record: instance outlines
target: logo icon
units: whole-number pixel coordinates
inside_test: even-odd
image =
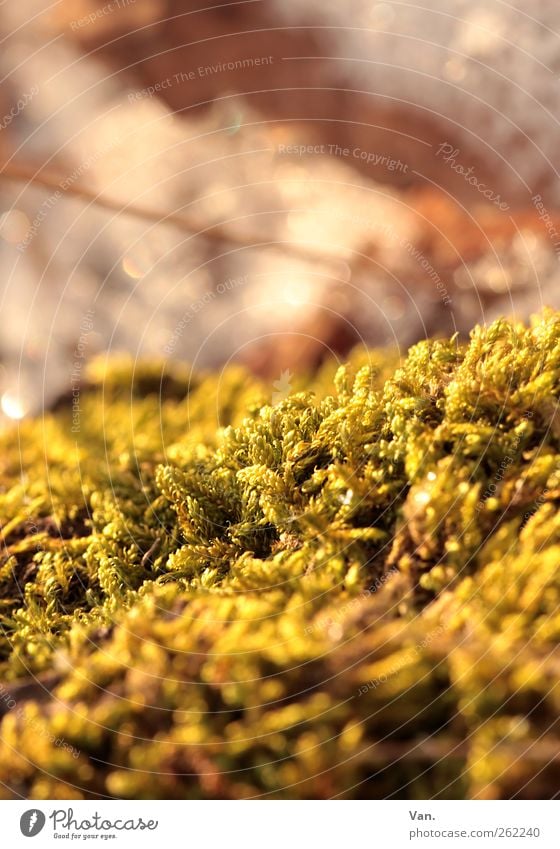
[[[45,825],[46,819],[45,814],[41,811],[37,809],[27,810],[21,817],[20,822],[20,827],[22,834],[28,837],[32,837],[36,836],[41,832]]]
[[[274,392],[272,394],[272,405],[275,406],[287,399],[292,389],[291,382],[292,376],[293,376],[289,370],[284,370],[281,374],[279,379],[273,383]]]

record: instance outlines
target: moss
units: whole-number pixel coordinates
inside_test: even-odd
[[[0,776],[6,797],[232,798],[262,796],[307,798],[547,796],[558,785],[557,748],[558,689],[555,654],[560,636],[559,420],[556,415],[560,386],[560,316],[550,311],[528,328],[503,321],[474,330],[466,346],[457,340],[421,342],[399,364],[392,355],[358,351],[345,368],[327,364],[313,379],[301,375],[286,399],[272,406],[272,390],[237,367],[193,377],[185,367],[154,363],[138,367],[124,361],[93,364],[75,410],[61,403],[55,413],[1,434],[0,670],[2,674]]]

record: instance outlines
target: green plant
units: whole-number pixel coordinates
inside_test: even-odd
[[[80,432],[72,432],[72,411],[65,409],[1,434],[0,512],[3,555],[0,570],[0,660],[3,679],[0,775],[6,797],[75,798],[109,795],[127,798],[351,797],[477,797],[546,796],[559,784],[556,650],[560,636],[560,522],[556,508],[560,493],[560,316],[550,311],[528,328],[503,321],[474,330],[466,346],[457,340],[420,342],[400,364],[392,354],[357,351],[344,368],[328,364],[314,378],[302,376],[288,398],[271,406],[272,389],[237,367],[192,377],[184,366],[95,363],[80,397]]]

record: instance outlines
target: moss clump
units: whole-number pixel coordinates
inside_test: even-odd
[[[430,340],[416,345],[401,364],[379,354],[359,352],[340,370],[329,365],[273,407],[270,388],[236,368],[191,379],[187,370],[154,364],[136,371],[125,363],[93,368],[80,401],[79,429],[70,409],[2,434],[0,510],[3,550],[0,572],[0,666],[2,672],[0,774],[6,796],[77,798],[108,795],[127,798],[352,797],[476,797],[547,796],[559,785],[557,724],[560,698],[555,656],[560,636],[560,521],[556,508],[560,493],[560,316],[549,312],[529,328],[501,321],[473,332],[469,343]]]

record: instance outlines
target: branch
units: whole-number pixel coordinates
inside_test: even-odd
[[[314,249],[287,242],[267,241],[259,234],[236,234],[222,224],[213,224],[207,225],[193,217],[173,212],[166,212],[119,201],[100,194],[84,185],[72,185],[62,190],[62,184],[67,176],[39,169],[29,164],[9,161],[2,166],[0,173],[0,179],[21,184],[37,186],[50,190],[61,191],[68,195],[109,211],[132,216],[151,223],[171,225],[194,236],[199,236],[216,243],[228,242],[242,248],[272,248],[308,262],[327,261],[341,261],[341,258],[333,254],[329,255],[319,248]]]

